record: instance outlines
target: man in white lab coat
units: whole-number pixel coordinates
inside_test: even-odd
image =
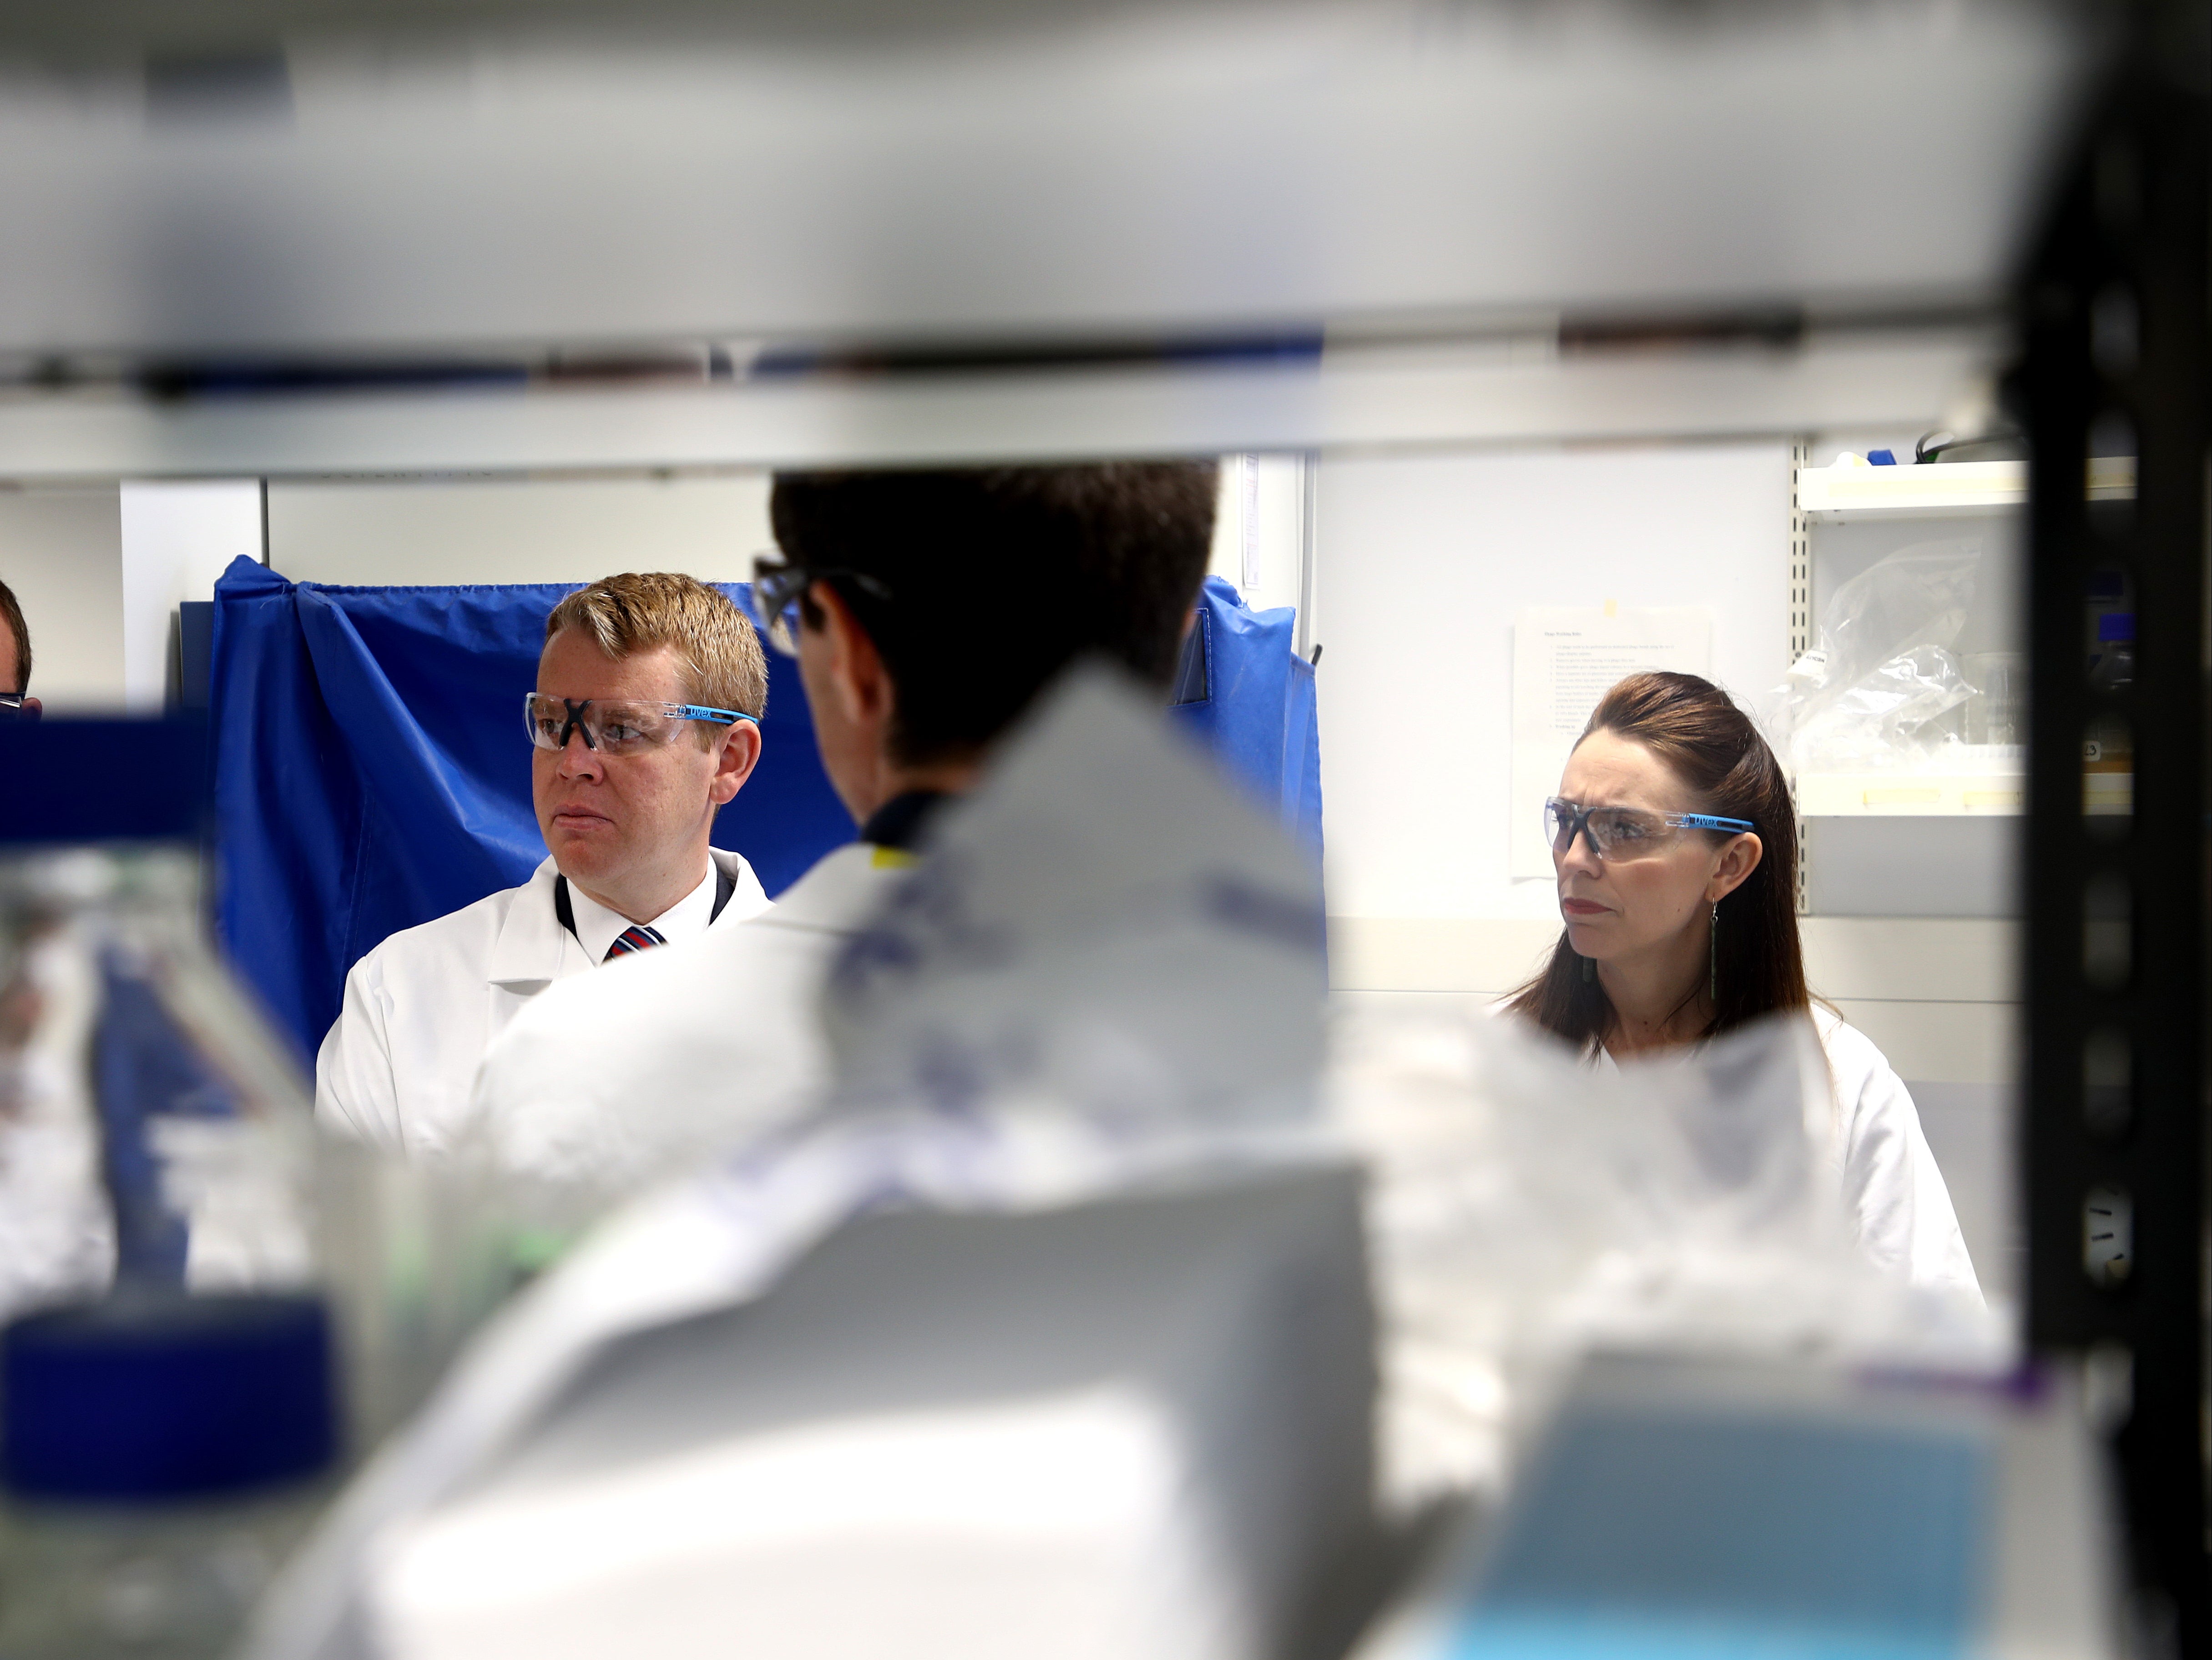
[[[341,1132],[410,1154],[443,1151],[465,1120],[471,1087],[486,1048],[519,1011],[550,985],[612,961],[733,926],[770,908],[758,879],[742,856],[708,845],[714,813],[741,788],[759,758],[767,682],[766,662],[753,628],[726,595],[685,575],[651,574],[611,576],[569,595],[549,615],[535,691],[524,697],[522,741],[533,745],[532,804],[550,854],[526,883],[390,937],[356,964],[347,977],[341,1013],[320,1047],[316,1070],[318,1116]]]
[[[674,1164],[786,1119],[809,1101],[826,1065],[815,1001],[835,952],[884,896],[940,803],[972,786],[996,741],[1063,667],[1089,654],[1105,656],[1166,692],[1210,551],[1216,483],[1212,464],[1176,463],[777,477],[770,509],[782,559],[756,569],[755,604],[772,644],[798,658],[824,769],[860,829],[858,842],[827,855],[758,921],[552,990],[518,1017],[488,1053],[476,1099],[483,1145],[501,1168],[607,1199]]]

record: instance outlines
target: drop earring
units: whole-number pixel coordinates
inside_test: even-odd
[[[1582,981],[1588,984],[1594,977],[1594,960],[1586,957],[1580,958]]]
[[[1718,909],[1717,901],[1711,907],[1709,936],[1709,998],[1717,1014],[1717,932]]]

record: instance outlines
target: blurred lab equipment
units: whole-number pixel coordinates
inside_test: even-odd
[[[228,1651],[250,1607],[328,1498],[327,1475],[338,1449],[332,1334],[325,1304],[313,1295],[271,1292],[170,1295],[120,1288],[108,1298],[21,1316],[0,1336],[0,1388],[6,1389],[7,1496],[0,1506],[0,1650],[15,1660],[60,1660],[125,1652],[154,1660],[211,1660]]]
[[[1986,430],[1977,436],[1963,436],[1941,429],[1923,435],[1915,446],[1915,464],[1971,464],[1995,460],[2022,461],[2027,456],[2026,437],[2019,431],[1999,427]]]
[[[0,762],[12,794],[0,830],[0,1420],[7,1498],[0,1508],[0,1652],[32,1660],[125,1651],[179,1659],[218,1654],[313,1511],[342,1442],[333,1317],[316,1283],[311,1130],[301,1079],[203,938],[199,866],[204,745],[198,730],[146,723],[46,722],[0,733]]]
[[[1781,344],[1852,293],[1857,317],[1923,319],[1929,297],[1991,297],[2037,196],[2042,157],[2101,57],[2091,20],[2064,9],[1901,6],[1875,19],[1785,9],[1743,19],[1632,3],[1582,16],[1473,9],[1443,28],[1419,4],[1310,4],[1249,15],[1208,7],[890,5],[730,8],[521,0],[441,7],[277,3],[210,11],[97,3],[6,19],[0,49],[22,65],[13,131],[40,167],[0,200],[37,228],[0,303],[0,347],[98,373],[97,352],[143,351],[129,371],[175,396],[368,392],[375,459],[353,423],[349,465],[420,465],[426,450],[458,442],[487,465],[529,384],[565,383],[571,403],[623,378],[684,397],[751,362],[937,366],[1060,342],[1097,349],[1197,334],[1231,370],[1314,351],[1322,323],[1496,316],[1547,305],[1692,341],[1706,317],[1779,301]],[[909,429],[842,433],[804,401],[745,438],[775,456],[826,443],[899,441],[910,453],[1003,453],[932,411]],[[309,422],[235,435],[287,471],[327,436]],[[410,424],[404,405],[443,386],[477,395],[470,420]],[[1850,153],[1810,196],[1792,156]],[[1071,453],[1066,430],[1019,440],[1024,453]],[[667,429],[632,436],[675,461]],[[1697,219],[1650,210],[1658,201],[1695,202]],[[1255,163],[1297,187],[1250,188]]]
[[[1966,1655],[2111,1660],[2127,1651],[2113,1574],[2112,1518],[2077,1375],[2055,1368],[1986,1380],[1899,1370],[1850,1373],[1777,1358],[1753,1362],[1611,1354],[1584,1367],[1528,1454],[1511,1500],[1462,1526],[1356,1654],[1356,1660],[1526,1660],[1542,1654],[1658,1657]]]
[[[570,1660],[607,1655],[916,1656],[1259,1657],[1282,1651],[1368,1523],[1371,1346],[1355,1171],[1341,1165],[996,1216],[901,1209],[852,1222],[808,1254],[756,1303],[638,1335],[605,1353],[513,1453],[449,1504],[383,1541],[369,1606],[381,1653],[410,1660],[472,1660],[502,1653]]]

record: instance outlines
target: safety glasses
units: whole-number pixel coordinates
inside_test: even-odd
[[[0,694],[0,721],[24,719],[36,719],[35,713],[26,709],[27,694]]]
[[[1736,833],[1755,830],[1753,821],[1698,813],[1670,814],[1624,807],[1586,807],[1556,797],[1544,804],[1547,839],[1555,854],[1564,856],[1570,851],[1577,836],[1586,832],[1599,859],[1615,863],[1655,855],[1672,842],[1681,830],[1703,830]]]
[[[874,599],[887,602],[892,598],[890,589],[875,577],[849,569],[808,567],[765,555],[754,562],[751,600],[755,619],[764,638],[778,652],[791,658],[798,656],[799,619],[798,602],[805,591],[817,581],[836,578]]]
[[[665,745],[689,722],[706,721],[726,726],[757,720],[744,712],[691,704],[645,703],[568,699],[532,692],[526,695],[526,722],[533,746],[555,752],[565,749],[572,733],[580,733],[587,748],[610,755],[635,754]]]

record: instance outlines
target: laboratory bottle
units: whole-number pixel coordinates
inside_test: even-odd
[[[155,1660],[213,1660],[233,1644],[253,1601],[325,1499],[342,1446],[338,1364],[313,1227],[314,1131],[301,1075],[205,941],[200,921],[198,859],[191,843],[17,840],[22,817],[0,830],[0,1656],[16,1660],[125,1655]]]

